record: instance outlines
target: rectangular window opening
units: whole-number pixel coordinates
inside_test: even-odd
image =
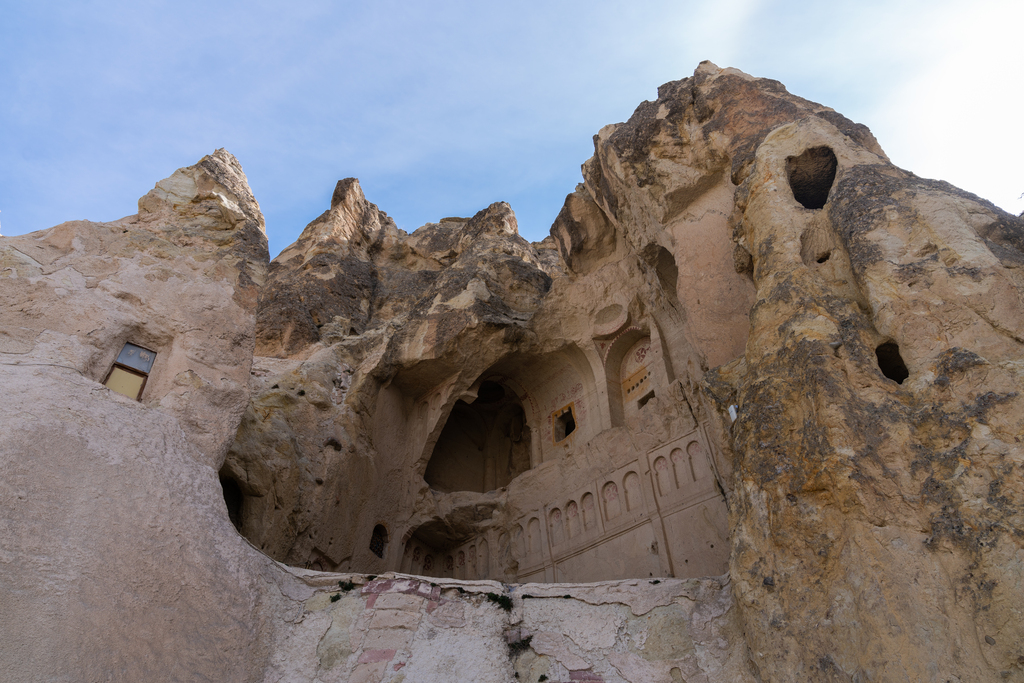
[[[576,424],[572,402],[570,404],[552,414],[553,439],[556,443],[564,440],[576,430]]]
[[[116,359],[103,383],[110,389],[135,400],[140,400],[157,354],[149,350],[131,343],[126,343]]]

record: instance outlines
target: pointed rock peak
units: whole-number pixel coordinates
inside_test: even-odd
[[[330,208],[306,226],[298,240],[282,251],[273,261],[283,263],[296,258],[305,263],[321,254],[331,254],[331,258],[351,256],[366,261],[372,260],[371,252],[385,251],[399,239],[399,232],[393,220],[365,197],[357,178],[350,177],[338,181],[332,195]]]
[[[350,177],[338,181],[332,197],[331,204],[332,209],[336,208],[339,204],[345,204],[352,207],[366,200],[357,178]]]
[[[326,215],[326,220],[316,230],[319,240],[330,239],[342,244],[352,243],[356,244],[372,242],[381,230],[382,219],[387,220],[377,208],[365,198],[357,178],[350,177],[338,181],[332,196],[330,209]]]
[[[233,229],[247,224],[265,235],[265,221],[257,201],[253,195],[238,159],[222,148],[200,160],[197,164],[179,169],[167,178],[158,182],[154,188],[139,200],[139,215],[147,219],[156,219],[162,214],[173,214],[194,219],[195,224],[208,229]]]
[[[247,179],[240,163],[236,157],[223,147],[213,153],[202,158],[196,165],[201,167],[211,176],[226,186],[234,186],[239,190],[243,190],[251,196],[251,191],[248,186]]]

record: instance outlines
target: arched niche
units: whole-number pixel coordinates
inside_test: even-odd
[[[582,524],[582,528],[584,532],[591,532],[597,528],[597,512],[594,499],[594,494],[587,492],[581,498],[580,512]]]
[[[522,404],[514,391],[503,383],[485,379],[479,386],[476,399],[470,403],[462,400],[456,401],[436,442],[423,477],[430,487],[441,492],[469,491],[482,493],[505,486],[517,476],[531,467],[531,434]]]
[[[623,415],[627,419],[637,412],[654,396],[654,382],[652,376],[654,370],[651,337],[645,336],[635,341],[623,355],[619,368],[620,396],[623,408]]]
[[[387,548],[389,537],[388,531],[385,526],[381,524],[377,524],[372,531],[369,547],[372,553],[379,558],[384,558],[385,552]]]
[[[570,539],[580,536],[581,531],[581,517],[579,507],[575,500],[570,500],[566,506],[566,529]]]
[[[654,387],[653,374],[653,360],[651,334],[647,329],[636,326],[632,326],[622,331],[613,341],[608,349],[604,361],[610,412],[613,426],[623,426],[627,418],[637,412],[642,406],[640,402],[646,403]]]

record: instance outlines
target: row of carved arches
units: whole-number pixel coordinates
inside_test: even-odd
[[[705,478],[713,476],[702,446],[697,440],[691,440],[684,448],[673,448],[668,457],[660,456],[654,460],[653,465],[656,490],[659,496],[669,496],[674,492]]]
[[[414,541],[407,544],[402,562],[402,571],[411,574],[443,578],[450,578],[468,580],[485,578],[489,577],[491,561],[487,539],[482,538],[466,547],[450,551],[439,551]]]
[[[562,508],[557,507],[547,512],[549,540],[553,547],[598,530],[598,509],[593,492],[585,492],[579,499],[579,503],[574,499],[569,500]],[[606,525],[615,525],[624,513],[633,513],[643,510],[644,504],[640,477],[635,470],[629,470],[618,480],[607,480],[600,488],[600,512]],[[515,537],[516,553],[521,557],[541,552],[542,546],[540,517],[534,516],[527,521],[526,526],[517,525]]]

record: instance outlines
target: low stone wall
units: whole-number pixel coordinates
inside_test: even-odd
[[[266,681],[379,682],[547,682],[592,681],[642,683],[682,681],[751,681],[746,647],[734,608],[728,577],[683,580],[673,579],[628,580],[587,584],[536,584],[506,585],[491,581],[457,581],[389,573],[380,577],[306,572],[287,567],[295,581],[280,583],[292,605],[276,612],[285,618],[277,630]]]

